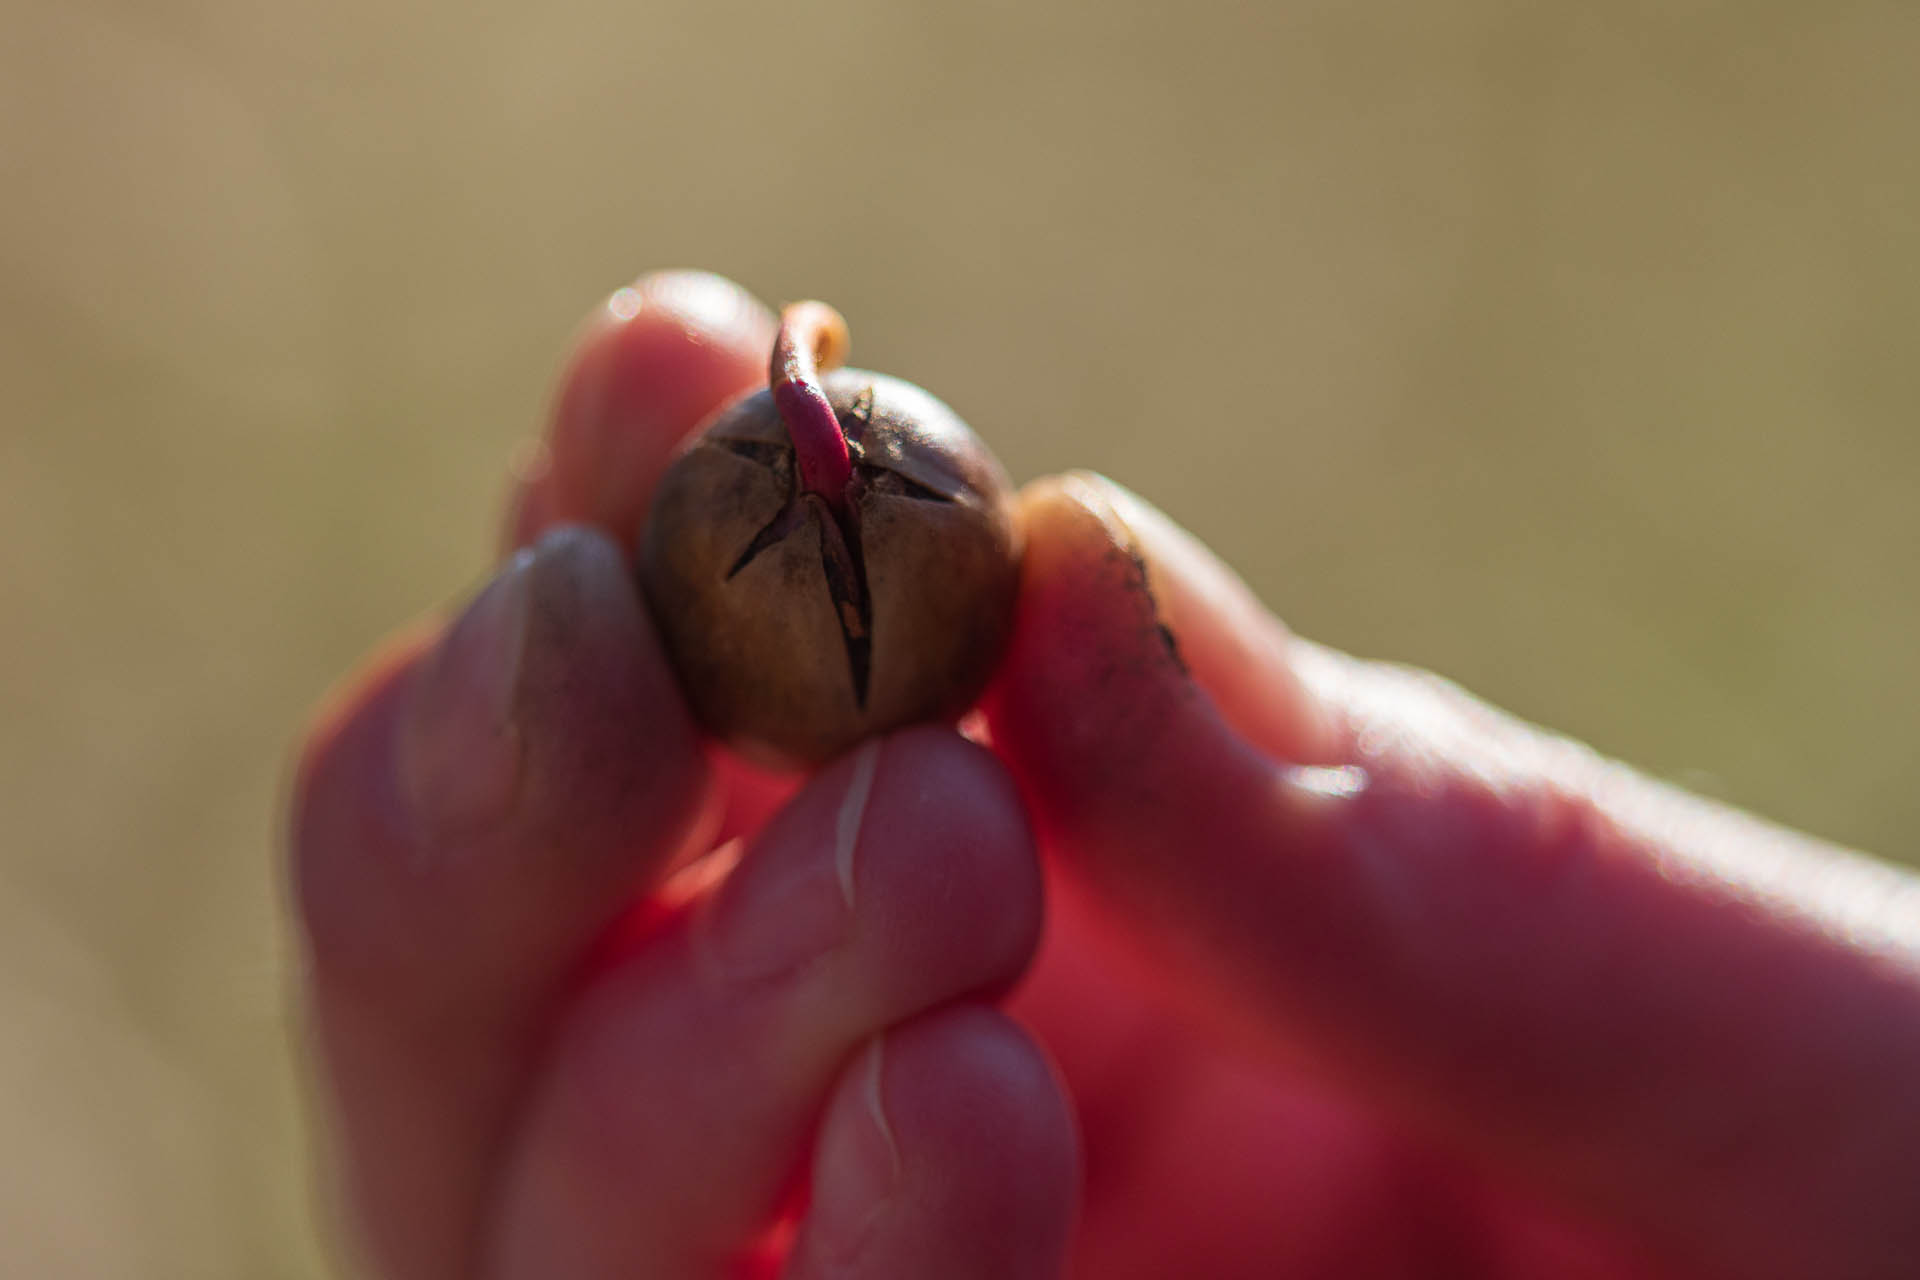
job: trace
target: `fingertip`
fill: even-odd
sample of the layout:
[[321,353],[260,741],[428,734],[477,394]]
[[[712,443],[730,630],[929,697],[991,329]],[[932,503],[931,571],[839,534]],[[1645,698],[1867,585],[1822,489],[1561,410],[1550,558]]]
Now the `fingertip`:
[[1029,627],[1029,639],[1066,653],[1102,655],[1102,665],[1087,678],[1122,687],[1162,686],[1183,696],[1200,693],[1230,730],[1272,758],[1297,763],[1328,758],[1335,742],[1328,717],[1293,668],[1297,649],[1291,633],[1209,549],[1144,499],[1105,477],[1081,470],[1034,481],[1020,495],[1028,546],[1021,607],[1044,609],[1047,625]]
[[1073,473],[1033,483],[1021,495],[1028,540],[1012,637],[999,673],[983,704],[995,749],[1017,776],[1043,832],[1065,849],[1111,840],[1121,847],[1146,847],[1186,821],[1186,811],[1241,781],[1264,787],[1270,770],[1263,758],[1239,737],[1195,680],[1160,604],[1155,567],[1114,503],[1110,483],[1088,473]]
[[[902,971],[965,971],[985,986],[1010,981],[1025,969],[1037,946],[1042,920],[1042,886],[1034,838],[1018,792],[999,759],[950,730],[922,725],[886,737],[866,823],[860,833],[861,891],[884,895],[887,908],[870,914],[890,935],[880,946]],[[924,978],[901,979],[916,988]]]
[[644,816],[656,857],[684,846],[696,826],[713,816],[712,776],[705,746],[626,567],[622,551],[605,531],[582,524],[551,529],[537,544],[537,568],[529,587],[527,646],[517,694],[528,754],[523,830],[571,847],[602,845],[631,852],[633,822]]
[[1017,790],[997,759],[949,730],[925,725],[875,739],[814,775],[754,840],[739,869],[717,895],[704,931],[715,962],[737,982],[761,982],[814,965],[829,946],[844,957],[838,978],[865,993],[861,1002],[843,1001],[849,1019],[924,1005],[929,989],[950,993],[982,990],[1012,981],[1025,968],[1037,944],[1042,914],[1038,856]]
[[532,475],[509,518],[512,536],[528,540],[553,523],[575,520],[604,528],[625,552],[633,547],[655,484],[682,438],[722,404],[764,383],[776,323],[772,312],[739,285],[707,272],[670,271],[651,274],[613,292],[589,319],[564,372],[547,434],[544,470]]
[[1055,1277],[1061,1274],[1077,1206],[1080,1171],[1078,1140],[1062,1084],[1036,1043],[1005,1015],[983,1005],[962,1005],[931,1013],[877,1037],[844,1068],[827,1108],[815,1157],[812,1205],[787,1273],[794,1277],[970,1276]]
[[1257,598],[1242,579],[1197,538],[1133,492],[1103,477],[1089,477],[1109,503],[1144,561],[1157,608],[1191,676],[1235,733],[1273,759],[1300,763],[1330,760],[1337,743],[1329,713],[1311,694],[1296,668],[1299,647],[1289,629]]
[[550,532],[493,579],[452,621],[422,624],[382,650],[319,714],[295,771],[291,816],[293,888],[312,953],[329,977],[369,996],[442,998],[451,982],[482,998],[489,976],[535,972],[531,960],[582,945],[638,881],[658,872],[712,814],[706,754],[616,549],[599,531],[570,525]]
[[1062,1080],[1041,1046],[1009,1016],[986,1004],[961,1004],[918,1019],[885,1034],[886,1056],[869,1093],[893,1127],[903,1175],[945,1179],[949,1170],[970,1158],[985,1176],[983,1180],[1008,1200],[1036,1200],[1043,1211],[1037,1216],[1058,1224],[1070,1215],[1080,1167],[1078,1137]]
[[1076,763],[1083,768],[1102,766],[1153,736],[1163,720],[1196,696],[1171,633],[1162,623],[1143,561],[1096,477],[1075,473],[1032,482],[1020,495],[1026,541],[1014,627],[998,674],[982,705],[997,749],[1011,749],[1034,765]]
[[613,294],[606,305],[615,315],[636,314],[650,307],[680,323],[694,340],[727,342],[739,337],[749,341],[757,361],[766,361],[778,321],[773,311],[740,284],[716,273],[697,269],[662,269],[639,276],[634,285]]

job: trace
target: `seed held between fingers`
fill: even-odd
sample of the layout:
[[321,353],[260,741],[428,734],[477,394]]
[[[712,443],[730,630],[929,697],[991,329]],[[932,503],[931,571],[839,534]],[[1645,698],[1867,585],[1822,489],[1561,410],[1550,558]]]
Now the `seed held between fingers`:
[[1019,538],[1008,480],[997,461],[950,408],[915,386],[881,374],[834,368],[847,347],[844,321],[824,303],[800,303],[786,310],[771,358],[770,387],[730,405],[684,448],[662,480],[639,554],[640,581],[690,703],[710,732],[757,763],[790,768],[821,763],[866,737],[912,723],[954,719],[979,695],[1007,640],[1018,576]]

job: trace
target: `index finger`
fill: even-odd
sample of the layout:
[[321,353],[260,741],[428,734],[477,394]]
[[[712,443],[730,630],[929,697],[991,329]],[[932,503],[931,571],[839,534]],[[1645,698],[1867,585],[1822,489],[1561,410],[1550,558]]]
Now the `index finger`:
[[651,274],[611,294],[587,322],[564,375],[553,415],[542,437],[520,465],[503,540],[508,551],[529,545],[552,526],[565,523],[592,524],[604,530],[631,556],[658,480],[683,437],[719,406],[764,384],[777,321],[771,311],[738,284],[706,272],[674,271]]
[[[612,293],[584,323],[545,428],[516,469],[501,541],[507,555],[531,545],[556,525],[587,524],[604,530],[631,561],[659,480],[682,441],[723,405],[765,384],[778,321],[773,311],[740,285],[711,272],[681,270],[652,273]],[[725,804],[717,844],[751,832],[793,792],[793,780],[764,774],[730,753],[715,751],[712,760]]]

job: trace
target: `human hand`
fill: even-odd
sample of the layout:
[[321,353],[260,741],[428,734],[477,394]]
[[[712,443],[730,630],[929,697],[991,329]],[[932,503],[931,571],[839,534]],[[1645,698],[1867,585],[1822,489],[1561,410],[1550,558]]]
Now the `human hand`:
[[868,744],[797,788],[707,756],[658,648],[625,562],[653,487],[676,442],[714,407],[763,379],[772,318],[729,284],[675,274],[618,292],[581,338],[541,453],[529,464],[513,509],[510,563],[449,628],[435,623],[393,642],[329,703],[304,749],[294,806],[293,879],[308,946],[305,999],[333,1109],[342,1208],[355,1222],[370,1268],[387,1277],[757,1276],[855,1276],[1057,1276],[1070,1222],[1075,1175],[1072,1126],[1054,1076],[1026,1033],[979,998],[1004,989],[1028,963],[1040,921],[1040,880],[1028,830],[1010,779],[989,755],[947,728],[913,728]]
[[[1058,1089],[1028,1037],[1037,1034],[1063,1066],[1088,1151],[1072,1271],[1085,1276],[1859,1274],[1915,1256],[1903,1213],[1916,1060],[1911,907],[1841,939],[1830,928],[1898,879],[1623,775],[1416,678],[1335,657],[1288,638],[1193,544],[1127,496],[1089,477],[1029,489],[1029,559],[1019,632],[988,706],[993,744],[1020,782],[1054,871],[1047,943],[1015,1006],[1030,1032],[967,997],[1005,988],[1027,963],[1040,899],[1024,822],[1000,767],[947,732],[914,730],[822,772],[782,811],[788,789],[702,752],[658,657],[621,563],[671,443],[715,404],[759,379],[768,318],[723,286],[668,277],[621,296],[582,341],[546,444],[518,494],[510,541],[521,546],[564,521],[599,526],[550,536],[442,642],[430,631],[399,643],[348,689],[316,731],[302,770],[294,868],[309,939],[312,1019],[339,1111],[344,1194],[387,1275],[714,1274],[768,1271],[820,1115],[795,1275],[823,1274],[838,1251],[863,1275],[1056,1275],[1074,1207],[1073,1142]],[[510,696],[474,660],[486,617],[513,617]],[[686,858],[735,834],[753,837],[739,867]],[[856,852],[844,857],[843,814],[858,811]]]
[[1048,940],[1016,1008],[1062,1063],[1085,1135],[1087,1180],[1075,1273],[1090,1276],[1896,1277],[1920,1275],[1920,885],[1907,875],[1662,786],[1504,716],[1430,676],[1343,657],[1289,636],[1204,549],[1138,500],[1093,476],[1034,484],[1023,496],[1029,543],[1016,635],[986,707],[994,746],[1021,784],[1053,875]]

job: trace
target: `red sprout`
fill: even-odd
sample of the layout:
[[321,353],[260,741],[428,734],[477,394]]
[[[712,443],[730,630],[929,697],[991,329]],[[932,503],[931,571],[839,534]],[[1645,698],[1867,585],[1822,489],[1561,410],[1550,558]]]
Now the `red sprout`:
[[791,304],[783,312],[772,354],[769,375],[774,404],[794,446],[801,490],[819,495],[836,513],[846,510],[846,491],[854,473],[847,441],[822,385],[819,376],[839,366],[847,355],[850,343],[846,322],[834,308],[818,301]]

